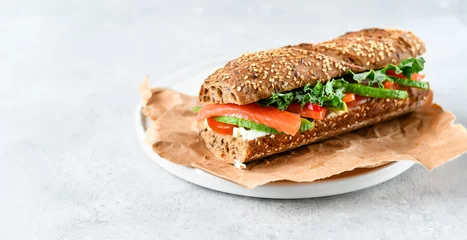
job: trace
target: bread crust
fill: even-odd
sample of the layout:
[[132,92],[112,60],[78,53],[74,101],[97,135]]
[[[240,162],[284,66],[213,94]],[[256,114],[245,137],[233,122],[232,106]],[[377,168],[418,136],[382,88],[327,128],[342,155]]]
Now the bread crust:
[[397,64],[407,58],[420,56],[426,51],[424,43],[411,32],[391,29],[378,29],[374,28],[351,32],[329,41],[316,44],[301,44],[293,46],[287,46],[275,49],[245,54],[240,57],[229,62],[222,68],[218,69],[205,80],[200,89],[199,97],[200,103],[232,103],[242,105],[248,104],[271,96],[273,92],[283,92],[302,87],[309,83],[313,86],[319,81],[326,82],[333,78],[344,76],[350,69],[354,72],[362,72],[371,69],[382,68],[390,63]]
[[416,110],[422,107],[428,95],[429,90],[416,89],[408,88],[409,96],[407,99],[382,99],[372,98],[367,102],[349,109],[349,111],[341,115],[329,116],[322,120],[315,121],[315,127],[309,130],[295,135],[280,134],[268,135],[247,141],[240,138],[236,138],[231,135],[225,135],[216,133],[203,122],[199,122],[200,135],[208,148],[220,159],[229,163],[233,163],[237,160],[244,163],[306,145],[374,124],[400,116]]

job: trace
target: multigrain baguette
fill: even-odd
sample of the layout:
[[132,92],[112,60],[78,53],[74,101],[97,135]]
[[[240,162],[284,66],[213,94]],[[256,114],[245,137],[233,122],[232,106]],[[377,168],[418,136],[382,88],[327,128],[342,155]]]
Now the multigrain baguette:
[[[307,83],[314,87],[318,82],[325,83],[334,78],[348,78],[349,70],[356,73],[364,72],[373,69],[380,69],[390,64],[396,65],[405,59],[418,57],[426,51],[424,43],[412,33],[399,30],[385,29],[366,29],[361,31],[351,32],[329,41],[316,44],[302,44],[242,55],[241,57],[231,61],[208,77],[201,86],[199,97],[200,103],[211,104],[215,103],[222,104],[232,103],[239,105],[244,105],[271,97],[276,92],[285,92],[304,87]],[[339,114],[329,113],[321,120],[314,120],[314,127],[306,131],[294,135],[282,134],[270,134],[249,140],[243,134],[220,134],[211,129],[204,120],[197,122],[201,137],[212,152],[219,158],[230,163],[240,162],[244,163],[313,143],[412,112],[423,106],[430,90],[405,87],[395,87],[401,90],[405,90],[409,93],[407,99],[368,98],[365,103],[351,107],[347,111]]]
[[412,88],[408,90],[410,96],[406,99],[390,99],[374,98],[363,104],[351,108],[346,112],[339,115],[329,116],[322,120],[315,121],[315,127],[307,131],[293,135],[295,136],[284,134],[274,134],[268,135],[252,140],[246,141],[240,137],[239,139],[231,135],[218,134],[207,126],[204,121],[199,122],[200,135],[210,150],[220,159],[229,163],[235,163],[235,161],[239,161],[243,163],[258,159],[306,145],[358,129],[367,126],[387,120],[409,113],[421,107],[424,103],[430,91]]
[[361,31],[351,32],[329,41],[317,44],[302,44],[246,54],[227,63],[224,67],[219,69],[208,77],[202,85],[199,95],[200,103],[232,103],[242,105],[248,104],[271,96],[273,92],[283,92],[302,87],[309,83],[313,86],[319,81],[326,82],[333,78],[347,74],[349,70],[359,72],[385,67],[388,63],[397,64],[407,58],[420,56],[426,50],[423,42],[412,33],[399,30],[385,29],[366,29]]

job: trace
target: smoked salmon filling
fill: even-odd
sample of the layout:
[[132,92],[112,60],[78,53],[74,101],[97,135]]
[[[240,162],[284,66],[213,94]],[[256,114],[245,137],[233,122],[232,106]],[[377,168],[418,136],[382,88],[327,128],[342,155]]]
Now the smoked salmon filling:
[[206,106],[198,113],[197,118],[198,121],[213,117],[224,116],[231,116],[261,124],[287,134],[294,135],[299,131],[301,123],[301,117],[297,114],[285,111],[281,111],[277,108],[273,107],[263,107],[256,103],[246,105],[224,104],[210,104]]

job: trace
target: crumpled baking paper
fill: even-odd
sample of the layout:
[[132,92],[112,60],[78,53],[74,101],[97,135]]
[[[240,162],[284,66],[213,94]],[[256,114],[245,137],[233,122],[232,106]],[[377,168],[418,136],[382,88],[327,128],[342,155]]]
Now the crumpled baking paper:
[[199,136],[195,118],[196,114],[191,110],[197,103],[197,97],[188,96],[169,89],[151,89],[147,78],[140,87],[140,92],[142,96],[142,113],[150,119],[150,124],[146,133],[146,142],[151,145],[154,151],[162,157],[177,164],[200,169],[250,189],[269,183],[284,180],[299,182],[310,182],[332,176],[359,168],[371,167],[400,160],[410,160],[421,163],[428,169],[432,169],[467,152],[467,131],[462,125],[453,123],[455,116],[450,112],[445,112],[440,106],[431,103],[431,97],[424,108],[416,112],[385,122],[381,123],[317,143],[298,148],[294,150],[272,156],[246,164],[246,169],[240,169],[217,158],[207,149]]

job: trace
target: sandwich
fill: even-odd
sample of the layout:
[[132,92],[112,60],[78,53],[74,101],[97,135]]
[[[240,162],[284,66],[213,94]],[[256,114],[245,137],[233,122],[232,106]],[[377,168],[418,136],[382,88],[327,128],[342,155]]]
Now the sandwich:
[[200,136],[209,150],[218,158],[231,164],[241,164],[310,144],[403,115],[415,111],[423,106],[430,92],[428,83],[423,80],[425,75],[421,74],[425,61],[421,56],[426,51],[424,43],[411,32],[392,29],[366,29],[348,33],[331,40],[316,44],[302,44],[245,54],[212,73],[202,84],[199,94],[199,100],[202,106],[195,109]]

